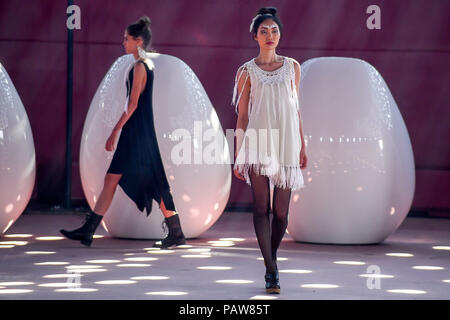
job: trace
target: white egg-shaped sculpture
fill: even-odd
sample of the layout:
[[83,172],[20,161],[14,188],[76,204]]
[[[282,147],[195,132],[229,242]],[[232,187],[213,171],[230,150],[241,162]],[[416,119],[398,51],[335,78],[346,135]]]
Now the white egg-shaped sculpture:
[[[215,110],[198,78],[187,64],[173,56],[155,53],[148,53],[148,58],[154,69],[153,96],[153,114],[158,143],[165,171],[184,234],[188,238],[198,237],[212,226],[221,215],[228,201],[231,183],[230,155],[227,142]],[[93,209],[102,189],[106,172],[114,154],[105,150],[105,143],[124,110],[126,95],[125,77],[134,61],[133,55],[123,55],[115,61],[101,83],[91,103],[83,129],[80,154],[80,172],[83,189],[90,207]],[[119,185],[111,204],[103,220],[103,227],[114,237],[141,239],[158,239],[164,237],[162,212],[156,201],[152,201],[151,214],[147,217],[145,208],[142,213]],[[212,150],[218,145],[223,147],[216,150],[214,162],[210,161]],[[180,154],[187,156],[184,162],[180,163]]]
[[36,171],[35,151],[32,132],[29,120],[23,104],[8,74],[0,62],[0,191],[0,235],[5,233],[20,216],[26,207],[30,199],[34,187]]
[[333,244],[375,244],[383,241],[398,228],[407,215],[412,203],[415,186],[415,168],[412,148],[407,129],[396,103],[386,83],[378,71],[370,64],[360,59],[340,57],[322,57],[308,60],[301,64],[301,78],[299,98],[308,158],[308,166],[303,172],[305,180],[305,188],[298,192],[293,192],[290,205],[288,232],[296,241],[305,242]]

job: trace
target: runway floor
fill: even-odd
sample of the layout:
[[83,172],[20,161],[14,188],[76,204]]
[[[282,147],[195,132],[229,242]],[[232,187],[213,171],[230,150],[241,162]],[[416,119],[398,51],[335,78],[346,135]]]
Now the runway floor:
[[[287,233],[279,251],[279,260],[281,295],[266,295],[264,291],[264,266],[254,233],[251,214],[243,212],[225,212],[212,228],[198,239],[190,240],[186,246],[171,250],[150,250],[153,241],[110,238],[101,226],[96,232],[100,237],[94,240],[92,247],[86,248],[78,242],[60,238],[59,228],[74,229],[80,226],[83,218],[80,214],[23,214],[0,240],[0,299],[138,299],[232,300],[267,299],[309,300],[314,299],[354,299],[358,300],[387,299],[450,299],[450,219],[426,218],[407,218],[395,233],[379,245],[323,245],[294,242]],[[373,278],[373,271],[378,271],[378,278]]]

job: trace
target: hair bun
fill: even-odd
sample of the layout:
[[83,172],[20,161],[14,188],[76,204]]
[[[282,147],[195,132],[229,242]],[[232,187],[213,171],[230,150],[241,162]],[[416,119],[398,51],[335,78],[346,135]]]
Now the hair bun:
[[277,12],[277,9],[273,7],[263,7],[265,8],[261,8],[258,12],[258,14],[264,15],[265,14],[269,14],[275,16]]
[[140,18],[139,19],[136,23],[140,25],[145,28],[149,27],[151,25],[151,21],[149,17],[148,16],[144,16]]

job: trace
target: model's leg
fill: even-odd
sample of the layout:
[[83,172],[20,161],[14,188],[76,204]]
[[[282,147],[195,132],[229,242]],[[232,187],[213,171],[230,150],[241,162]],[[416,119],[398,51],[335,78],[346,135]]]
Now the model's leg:
[[168,218],[176,214],[178,213],[176,211],[168,210],[166,208],[162,197],[161,199],[160,208],[162,212],[164,217],[167,218]]
[[254,226],[260,248],[266,265],[265,283],[266,293],[280,293],[279,279],[277,267],[275,262],[272,258],[272,254],[270,230],[269,210],[270,206],[270,184],[268,178],[264,176],[255,174],[253,171],[249,173],[252,187],[254,208],[253,218]]
[[[153,247],[164,248],[168,248],[172,246],[176,246],[185,244],[186,240],[182,230],[180,221],[178,213],[176,212],[172,197],[169,190],[161,199],[160,204],[160,208],[165,218],[165,223],[167,224],[169,231],[167,237],[161,240],[154,243]],[[170,208],[168,210],[166,207],[166,202]],[[165,203],[163,199],[165,195],[166,199]]]
[[275,187],[274,190],[273,209],[272,232],[271,240],[272,250],[272,259],[276,264],[277,251],[279,247],[286,230],[288,223],[288,215],[291,192],[289,188],[284,189]]
[[69,239],[73,240],[77,240],[86,246],[90,246],[93,240],[93,236],[103,217],[103,216],[108,209],[111,203],[118,183],[122,175],[120,174],[106,174],[104,181],[104,186],[96,203],[94,210],[90,210],[86,217],[85,221],[81,227],[72,231],[60,230],[63,235]]
[[254,173],[252,170],[249,174],[252,188],[254,209],[253,218],[254,227],[260,249],[263,256],[266,267],[266,272],[270,273],[276,271],[276,266],[272,258],[272,254],[270,232],[269,210],[270,208],[270,190],[269,181],[267,177]]
[[113,174],[109,173],[105,175],[104,181],[104,185],[97,202],[96,203],[93,211],[99,215],[104,215],[108,209],[111,203],[119,182],[123,174]]

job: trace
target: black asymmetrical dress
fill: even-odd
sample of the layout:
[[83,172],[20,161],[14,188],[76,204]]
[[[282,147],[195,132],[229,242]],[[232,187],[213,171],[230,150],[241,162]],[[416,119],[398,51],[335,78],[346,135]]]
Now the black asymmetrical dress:
[[[152,97],[154,73],[143,60],[139,60],[135,63],[141,63],[145,66],[147,77],[145,88],[139,97],[138,106],[134,112],[123,127],[118,142],[114,155],[107,173],[122,174],[119,184],[124,191],[136,204],[140,212],[145,208],[148,216],[151,211],[153,198],[159,205],[161,204],[161,197],[167,210],[176,211],[171,192],[162,161],[155,131],[153,114]],[[127,96],[131,96],[131,90],[133,82],[134,66],[129,72],[127,84]]]

